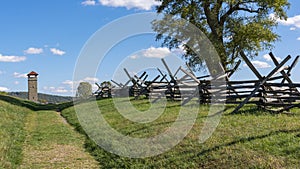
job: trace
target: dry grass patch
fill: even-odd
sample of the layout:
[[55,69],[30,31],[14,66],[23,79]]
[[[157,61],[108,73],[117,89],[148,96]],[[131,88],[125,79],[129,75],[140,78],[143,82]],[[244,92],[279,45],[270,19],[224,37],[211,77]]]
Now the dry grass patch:
[[50,145],[46,147],[39,147],[38,149],[34,149],[34,147],[27,149],[26,158],[24,159],[24,163],[21,168],[79,168],[77,169],[86,168],[99,168],[95,162],[88,154],[83,152],[84,150],[75,145],[76,146],[70,145]]

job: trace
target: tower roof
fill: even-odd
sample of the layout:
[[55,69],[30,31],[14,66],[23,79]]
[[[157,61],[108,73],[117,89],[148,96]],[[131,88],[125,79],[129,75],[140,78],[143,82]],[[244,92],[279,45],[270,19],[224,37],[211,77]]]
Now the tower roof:
[[31,71],[31,72],[26,75],[29,76],[34,76],[32,75],[36,76],[39,74],[33,71]]

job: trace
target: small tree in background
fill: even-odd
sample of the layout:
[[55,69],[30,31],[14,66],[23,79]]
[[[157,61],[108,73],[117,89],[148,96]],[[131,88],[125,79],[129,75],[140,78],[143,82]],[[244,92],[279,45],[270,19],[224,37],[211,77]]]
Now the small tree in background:
[[86,99],[90,97],[92,94],[92,87],[90,83],[86,82],[80,82],[79,87],[78,85],[76,96],[82,99]]

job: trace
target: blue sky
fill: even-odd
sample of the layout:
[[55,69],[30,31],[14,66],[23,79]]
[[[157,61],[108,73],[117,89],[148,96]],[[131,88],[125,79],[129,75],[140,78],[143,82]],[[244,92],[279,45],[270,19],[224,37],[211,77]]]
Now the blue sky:
[[[153,0],[102,0],[96,1],[90,0],[86,1],[82,0],[62,0],[40,1],[26,0],[28,1],[3,1],[0,7],[0,19],[1,23],[0,30],[0,90],[9,91],[27,91],[27,80],[25,75],[33,70],[39,73],[39,92],[60,95],[72,95],[73,72],[76,62],[81,50],[90,37],[100,28],[114,20],[127,15],[150,11],[153,11],[153,6],[158,3]],[[114,47],[107,55],[99,69],[95,77],[87,77],[81,80],[92,82],[100,82],[104,80],[110,80],[114,74],[115,69],[121,62],[129,58],[133,59],[138,54],[142,54],[151,58],[160,58],[160,55],[168,55],[166,59],[168,63],[173,64],[173,60],[170,51],[164,48],[160,48],[160,43],[155,41],[153,33],[144,35],[131,37]],[[282,59],[289,54],[294,58],[300,54],[300,2],[297,0],[290,0],[291,8],[288,12],[289,19],[286,21],[279,21],[279,26],[274,30],[281,35],[281,41],[275,43],[275,48],[273,52],[276,56]],[[259,57],[254,58],[253,62],[258,68],[262,75],[266,75],[274,65],[268,58],[262,57],[270,51],[265,51],[260,53]],[[255,78],[252,72],[246,67],[242,65],[240,70],[233,77],[233,79],[248,79]],[[300,71],[300,65],[297,65],[293,73],[292,79],[297,82],[300,82],[300,76],[296,73]],[[128,68],[131,73],[137,73],[132,69]]]

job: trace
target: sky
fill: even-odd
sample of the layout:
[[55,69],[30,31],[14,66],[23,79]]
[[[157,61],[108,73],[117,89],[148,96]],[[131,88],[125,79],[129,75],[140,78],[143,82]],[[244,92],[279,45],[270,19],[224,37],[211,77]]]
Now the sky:
[[[166,48],[160,47],[160,42],[155,41],[155,34],[151,33],[129,37],[116,44],[106,55],[99,66],[97,71],[94,76],[90,76],[84,77],[80,80],[73,80],[74,72],[79,57],[85,45],[97,31],[113,21],[125,16],[147,12],[154,12],[154,6],[160,4],[153,0],[56,0],[46,1],[28,0],[26,1],[3,1],[0,7],[0,91],[5,91],[9,92],[18,91],[27,91],[27,73],[34,71],[38,73],[38,92],[43,93],[68,96],[73,94],[74,90],[79,81],[87,81],[91,83],[114,79],[119,82],[125,83],[127,78],[123,70],[125,66],[131,75],[142,72],[132,67],[132,63],[140,57],[148,58],[138,65],[142,67],[153,64],[153,68],[146,68],[149,70],[163,65],[155,62],[164,57],[169,65],[175,65],[182,62],[179,57],[181,51],[175,50],[171,51]],[[298,55],[300,55],[300,1],[296,0],[290,0],[291,7],[288,13],[288,21],[278,20],[279,25],[274,31],[278,33],[281,37],[280,41],[274,43],[275,48],[272,52],[281,60],[288,55],[293,56],[290,62]],[[257,68],[262,75],[267,75],[274,67],[273,63],[266,54],[271,51],[263,51],[251,61]],[[240,67],[239,71],[235,73],[232,79],[256,79],[253,73],[243,63]],[[295,82],[300,82],[300,75],[296,72],[300,72],[300,65],[297,65],[292,74],[292,80]],[[172,72],[175,72],[178,67],[171,67]],[[125,29],[121,26],[117,29],[121,32]],[[103,44],[99,44],[100,49]],[[94,90],[98,89],[94,85]]]

